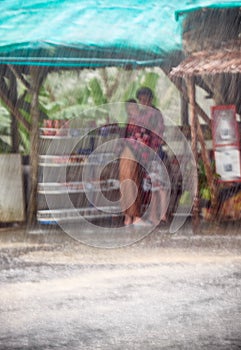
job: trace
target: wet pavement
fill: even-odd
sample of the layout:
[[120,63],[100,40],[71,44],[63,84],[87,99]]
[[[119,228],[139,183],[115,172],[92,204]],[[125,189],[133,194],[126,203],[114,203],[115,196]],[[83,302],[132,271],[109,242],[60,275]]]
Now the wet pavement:
[[238,225],[235,230],[229,231],[220,229],[216,232],[208,230],[195,235],[187,228],[177,234],[171,235],[164,229],[157,230],[144,239],[130,246],[114,249],[94,248],[75,241],[63,233],[53,230],[47,230],[43,233],[40,229],[31,231],[22,229],[0,230],[0,259],[1,263],[0,282],[0,349],[69,349],[144,349],[241,349],[241,235]]

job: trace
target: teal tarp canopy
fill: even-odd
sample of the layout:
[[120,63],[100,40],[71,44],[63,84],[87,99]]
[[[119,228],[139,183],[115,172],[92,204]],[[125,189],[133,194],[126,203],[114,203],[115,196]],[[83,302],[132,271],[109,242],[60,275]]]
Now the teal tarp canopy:
[[112,65],[137,65],[151,66],[160,64],[168,52],[181,47],[181,37],[175,17],[176,6],[169,0],[62,0],[5,0],[0,3],[0,61],[4,63],[27,64],[32,63],[44,65],[71,66],[89,66],[96,67]]
[[[176,11],[194,10],[200,6],[217,4],[217,2],[210,1],[172,0],[47,0],[1,0],[0,5],[0,64],[11,64],[82,67],[123,66],[158,66],[172,53],[181,49],[181,23],[175,19]],[[230,5],[238,2],[230,1],[223,3]]]
[[176,10],[175,15],[176,19],[178,20],[181,15],[184,15],[189,13],[192,12],[200,10],[203,8],[212,9],[217,9],[230,8],[241,7],[241,1],[231,0],[223,1],[219,2],[207,0],[203,1],[193,0],[188,2],[186,6],[181,9]]

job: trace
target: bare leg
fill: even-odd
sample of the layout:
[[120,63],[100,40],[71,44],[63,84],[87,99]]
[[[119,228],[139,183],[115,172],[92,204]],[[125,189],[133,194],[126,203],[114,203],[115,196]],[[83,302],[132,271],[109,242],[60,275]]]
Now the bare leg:
[[124,223],[125,225],[129,225],[134,222],[140,218],[140,196],[138,195],[139,187],[139,183],[138,164],[135,160],[135,158],[133,154],[127,146],[123,152],[120,158],[119,173],[120,183],[122,195],[121,196],[121,204],[123,212],[125,216]]
[[150,207],[150,213],[149,218],[152,223],[156,225],[157,225],[161,222],[166,222],[167,220],[166,212],[167,210],[167,192],[163,189],[158,190],[160,191],[156,191],[152,192],[152,197]]
[[160,196],[161,208],[161,212],[160,221],[162,221],[166,222],[167,220],[166,211],[167,213],[167,192],[163,189],[161,187],[160,192]]
[[159,192],[157,191],[153,191],[150,205],[150,213],[149,218],[152,223],[156,225],[159,223],[159,218],[157,212],[159,206],[160,200],[159,196],[160,196]]
[[132,224],[133,220],[131,216],[127,214],[125,214],[124,225],[128,225]]

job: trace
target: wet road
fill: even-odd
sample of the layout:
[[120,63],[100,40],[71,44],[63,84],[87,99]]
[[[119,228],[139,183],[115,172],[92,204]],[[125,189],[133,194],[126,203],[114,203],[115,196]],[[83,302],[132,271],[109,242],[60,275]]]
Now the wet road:
[[100,249],[88,247],[69,240],[51,242],[47,240],[22,241],[17,239],[1,241],[0,249],[1,266],[0,283],[0,349],[67,349],[121,349],[241,349],[241,236],[229,237],[218,236],[210,237],[165,237],[160,235],[130,247],[115,249]]

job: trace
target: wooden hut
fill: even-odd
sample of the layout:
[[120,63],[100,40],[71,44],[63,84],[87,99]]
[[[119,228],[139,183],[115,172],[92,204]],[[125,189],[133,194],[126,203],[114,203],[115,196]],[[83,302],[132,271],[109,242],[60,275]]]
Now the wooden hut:
[[[192,149],[196,159],[198,159],[197,143],[199,142],[201,146],[201,155],[204,165],[208,183],[211,193],[211,218],[216,219],[217,217],[224,219],[229,217],[233,219],[241,219],[241,199],[240,192],[236,194],[220,205],[219,201],[220,197],[220,184],[217,180],[215,174],[211,168],[210,160],[200,124],[199,116],[203,117],[203,113],[200,113],[196,102],[195,87],[201,86],[214,101],[216,105],[235,105],[237,114],[241,115],[241,92],[240,88],[241,76],[241,16],[240,7],[225,7],[220,8],[211,6],[209,7],[198,8],[188,12],[178,11],[177,17],[184,16],[183,25],[183,45],[185,58],[179,65],[172,69],[169,75],[176,85],[183,86],[182,91],[190,105],[190,119],[192,142]],[[234,182],[230,181],[222,184],[223,189],[227,188],[231,189],[235,182],[241,183],[241,177]],[[199,209],[197,195],[197,200],[194,204],[194,215],[197,219]],[[211,127],[211,117],[205,116],[205,121],[209,128]]]

